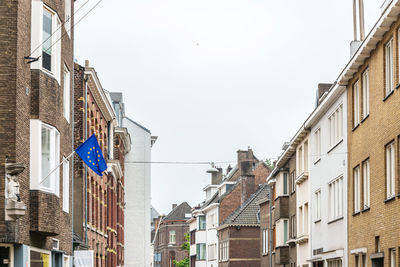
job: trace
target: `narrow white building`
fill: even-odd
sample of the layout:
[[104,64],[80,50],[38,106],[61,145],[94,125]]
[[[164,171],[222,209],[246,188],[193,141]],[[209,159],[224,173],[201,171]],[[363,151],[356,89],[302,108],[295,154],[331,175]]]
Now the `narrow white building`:
[[347,230],[347,138],[346,130],[347,119],[347,98],[346,87],[335,84],[322,90],[319,84],[319,94],[318,105],[307,121],[305,126],[310,129],[310,172],[309,176],[310,190],[310,198],[312,202],[311,219],[310,223],[311,227],[311,240],[310,244],[312,253],[310,261],[313,265],[318,267],[323,266],[334,267],[348,266],[347,253]]
[[150,131],[136,122],[125,116],[124,105],[121,93],[111,93],[114,109],[117,115],[117,119],[122,126],[128,129],[131,139],[131,151],[125,155],[125,213],[124,234],[125,242],[124,247],[125,267],[147,267],[151,265],[151,206],[150,202],[151,198],[151,165],[147,162],[151,162],[151,148],[157,137],[152,137]]

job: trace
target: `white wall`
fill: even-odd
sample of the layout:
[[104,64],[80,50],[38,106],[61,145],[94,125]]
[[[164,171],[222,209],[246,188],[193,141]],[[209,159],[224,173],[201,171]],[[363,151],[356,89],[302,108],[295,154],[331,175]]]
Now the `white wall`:
[[[310,167],[310,192],[313,203],[311,211],[311,250],[321,248],[325,251],[336,251],[344,250],[343,266],[348,266],[347,257],[347,239],[342,237],[347,236],[347,143],[347,116],[347,97],[345,90],[325,113],[318,122],[312,127],[310,137],[310,151],[314,151],[315,143],[314,133],[319,127],[321,130],[321,158],[316,164],[313,157]],[[343,219],[327,224],[330,220],[329,212],[330,208],[329,193],[329,182],[343,175],[343,199],[342,203]],[[328,118],[342,103],[343,107],[343,139],[333,150],[330,145],[329,123]],[[315,200],[314,193],[321,189],[321,222],[315,222],[316,218],[315,209]]]
[[125,267],[146,267],[150,266],[151,252],[150,254],[151,244],[151,231],[150,196],[151,191],[150,184],[151,180],[150,165],[144,163],[136,164],[128,163],[134,161],[142,161],[147,162],[151,161],[151,134],[144,129],[128,119],[123,118],[123,127],[127,128],[132,141],[131,150],[125,157],[125,200],[126,204],[125,215]]
[[[207,267],[217,267],[218,265],[219,249],[217,232],[216,228],[220,225],[218,223],[219,219],[218,216],[219,212],[218,207],[217,205],[206,211],[207,217],[208,219],[209,215],[210,214],[214,214],[214,221],[216,222],[213,226],[210,222],[210,225],[207,221],[207,260]],[[215,260],[211,260],[209,259],[208,250],[208,246],[213,244],[216,244],[217,249],[216,250],[216,255]]]

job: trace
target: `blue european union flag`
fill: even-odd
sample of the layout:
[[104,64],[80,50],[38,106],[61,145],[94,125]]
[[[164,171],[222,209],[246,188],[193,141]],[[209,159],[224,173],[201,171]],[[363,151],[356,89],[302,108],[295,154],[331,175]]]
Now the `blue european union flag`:
[[95,134],[92,135],[92,136],[88,138],[85,142],[80,145],[75,151],[86,164],[87,165],[95,172],[100,176],[102,176],[102,172],[106,170],[107,169],[107,165],[105,161],[100,147],[96,138]]

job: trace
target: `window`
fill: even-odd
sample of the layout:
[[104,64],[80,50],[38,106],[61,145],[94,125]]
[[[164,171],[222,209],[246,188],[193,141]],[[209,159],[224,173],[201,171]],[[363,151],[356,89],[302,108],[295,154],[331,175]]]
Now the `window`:
[[283,175],[283,195],[288,195],[288,173],[285,172]]
[[386,146],[386,191],[387,199],[393,197],[395,194],[395,145],[394,141],[392,142]]
[[305,203],[304,206],[304,226],[303,233],[307,235],[308,234],[309,224],[308,219],[309,221],[308,216],[309,216],[308,203]]
[[176,242],[176,232],[174,230],[170,230],[172,231],[169,231],[169,243],[171,244],[175,244]]
[[296,238],[296,217],[294,214],[292,217],[291,215],[290,222],[290,228],[291,226],[290,237],[292,238]]
[[259,209],[256,215],[257,219],[257,223],[260,223],[260,211]]
[[299,207],[299,213],[298,220],[299,218],[298,225],[298,230],[299,236],[302,236],[304,234],[303,229],[303,207],[301,207],[303,206]]
[[227,261],[229,258],[229,241],[223,241],[219,244],[220,248],[220,253],[219,258],[220,256],[220,261]]
[[330,207],[330,219],[332,220],[337,219],[343,217],[343,177],[340,177],[329,184]]
[[353,89],[353,127],[356,127],[360,122],[359,97],[359,83],[358,81],[354,84]]
[[355,255],[355,267],[366,267],[366,256],[365,254],[361,254],[359,255]]
[[41,148],[40,152],[41,156],[41,170],[39,176],[39,186],[47,191],[58,194],[59,169],[50,174],[55,168],[59,164],[60,144],[59,146],[60,139],[58,131],[54,127],[48,126],[50,125],[41,124]]
[[263,229],[262,234],[262,254],[264,255],[268,253],[269,242],[268,235],[269,237],[268,233],[268,229]]
[[296,172],[294,171],[296,170],[292,171],[290,175],[291,181],[290,180],[291,184],[291,193],[294,193],[296,189],[296,185],[295,181],[296,177]]
[[343,136],[343,105],[340,105],[332,114],[328,119],[330,132],[329,131],[330,139],[330,147],[331,147],[335,146],[338,142],[342,140]]
[[370,169],[369,160],[365,160],[363,164],[363,203],[364,209],[367,209],[369,206],[370,208]]
[[63,159],[63,209],[65,212],[69,212],[69,173],[70,169],[69,161],[64,158]]
[[394,87],[393,84],[394,83],[393,78],[393,73],[394,75],[393,68],[393,39],[392,39],[386,44],[385,49],[385,96],[387,96],[392,92]]
[[32,69],[41,69],[46,71],[55,77],[60,84],[61,66],[61,41],[59,41],[61,37],[61,23],[57,14],[43,3],[43,1],[32,1],[31,32],[31,45],[32,57],[39,58],[39,60],[30,64]]
[[206,244],[197,244],[196,247],[196,260],[206,260]]
[[396,253],[394,248],[390,249],[389,254],[390,252],[390,267],[396,267]]
[[319,127],[314,133],[315,144],[314,149],[315,162],[319,160],[321,157],[321,130]]
[[327,261],[328,265],[328,267],[342,267],[342,260],[340,259],[337,259],[333,260],[329,260]]
[[31,248],[30,251],[30,266],[41,267],[49,266],[50,258],[50,253],[46,252],[40,252],[36,251]]
[[285,219],[283,221],[283,242],[285,245],[288,240],[289,238],[289,220]]
[[368,69],[364,71],[364,72],[362,75],[362,87],[363,85],[362,92],[362,108],[363,106],[362,114],[363,118],[366,118],[369,114],[369,82]]
[[321,218],[321,190],[319,190],[315,192],[315,221],[319,221]]
[[208,248],[208,260],[216,260],[216,244],[211,244],[213,245],[209,245]]
[[67,66],[64,65],[64,73],[63,80],[64,78],[63,97],[63,106],[64,116],[69,123],[70,120],[70,90],[71,92],[70,85],[70,73],[67,67]]
[[72,9],[71,4],[71,0],[65,0],[65,21],[64,23],[65,29],[68,35],[70,36],[71,26],[71,11]]
[[206,218],[203,214],[202,216],[199,216],[198,219],[198,229],[201,230],[205,230],[206,228]]
[[360,167],[358,166],[353,170],[353,174],[354,192],[354,211],[355,213],[360,211]]

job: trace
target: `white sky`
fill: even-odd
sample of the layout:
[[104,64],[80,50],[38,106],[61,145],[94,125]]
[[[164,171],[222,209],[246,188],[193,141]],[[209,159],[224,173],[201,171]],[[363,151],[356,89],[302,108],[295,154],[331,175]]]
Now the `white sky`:
[[[152,151],[152,161],[236,161],[236,150],[251,147],[259,159],[274,158],[280,155],[282,142],[290,140],[314,107],[316,90],[318,82],[333,82],[349,60],[349,44],[353,37],[352,18],[352,0],[291,0],[287,1],[249,0],[104,0],[85,18],[76,26],[75,39],[75,56],[81,65],[86,58],[97,71],[103,86],[106,90],[123,92],[127,115],[150,130],[159,138]],[[169,213],[172,204],[186,201],[193,206],[203,201],[204,195],[202,190],[210,181],[209,175],[205,172],[208,167],[203,165],[152,165],[152,204],[161,213]],[[382,0],[365,0],[366,26],[368,32],[379,17]],[[76,21],[91,7],[99,0],[90,0],[87,5],[76,14]],[[87,1],[77,0],[76,8]]]

